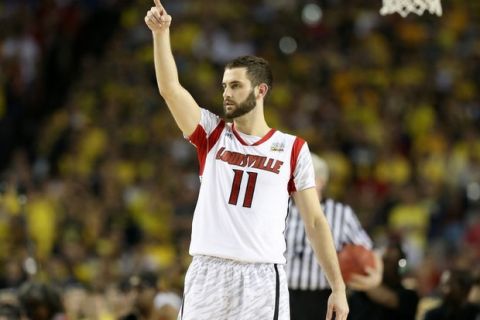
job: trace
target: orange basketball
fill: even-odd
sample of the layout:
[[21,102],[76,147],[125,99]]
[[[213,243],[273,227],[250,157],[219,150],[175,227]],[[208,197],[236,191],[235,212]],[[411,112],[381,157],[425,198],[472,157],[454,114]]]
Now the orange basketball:
[[349,282],[352,274],[359,274],[366,275],[365,270],[366,266],[375,267],[375,259],[374,252],[360,245],[346,244],[338,254],[338,258],[343,278],[346,283]]

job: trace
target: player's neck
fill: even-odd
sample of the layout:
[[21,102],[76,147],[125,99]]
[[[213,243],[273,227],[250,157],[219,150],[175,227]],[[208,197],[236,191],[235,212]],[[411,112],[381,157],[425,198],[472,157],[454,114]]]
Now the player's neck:
[[236,130],[248,135],[259,136],[257,137],[262,137],[268,133],[271,129],[266,122],[265,119],[262,108],[255,107],[255,109],[248,113],[240,117],[234,119],[234,124]]

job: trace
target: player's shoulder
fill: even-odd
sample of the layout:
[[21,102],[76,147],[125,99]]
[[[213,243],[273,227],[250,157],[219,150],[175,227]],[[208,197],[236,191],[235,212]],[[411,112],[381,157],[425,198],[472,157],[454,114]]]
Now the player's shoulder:
[[306,143],[306,140],[305,140],[301,137],[288,133],[282,131],[277,129],[275,129],[275,133],[274,138],[277,139],[282,139],[292,144],[302,144],[302,145]]

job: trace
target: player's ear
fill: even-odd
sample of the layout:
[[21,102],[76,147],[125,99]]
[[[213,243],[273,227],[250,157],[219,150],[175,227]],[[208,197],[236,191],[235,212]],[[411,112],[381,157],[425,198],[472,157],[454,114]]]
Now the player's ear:
[[258,85],[258,95],[264,98],[265,98],[266,95],[269,89],[268,85],[264,83],[262,83]]

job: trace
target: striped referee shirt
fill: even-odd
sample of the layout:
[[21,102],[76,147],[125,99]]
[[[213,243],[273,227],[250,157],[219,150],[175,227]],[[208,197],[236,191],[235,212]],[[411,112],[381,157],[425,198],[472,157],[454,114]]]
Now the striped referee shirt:
[[[288,285],[290,289],[299,290],[316,290],[329,289],[328,282],[323,271],[317,263],[314,252],[306,236],[304,225],[297,208],[291,200],[290,204],[286,234],[287,248],[287,259],[286,270],[288,278]],[[333,239],[337,252],[347,243],[362,245],[367,248],[372,249],[372,241],[366,232],[362,227],[358,219],[351,208],[347,205],[335,201],[331,199],[322,200],[322,207],[325,214],[332,233]]]

